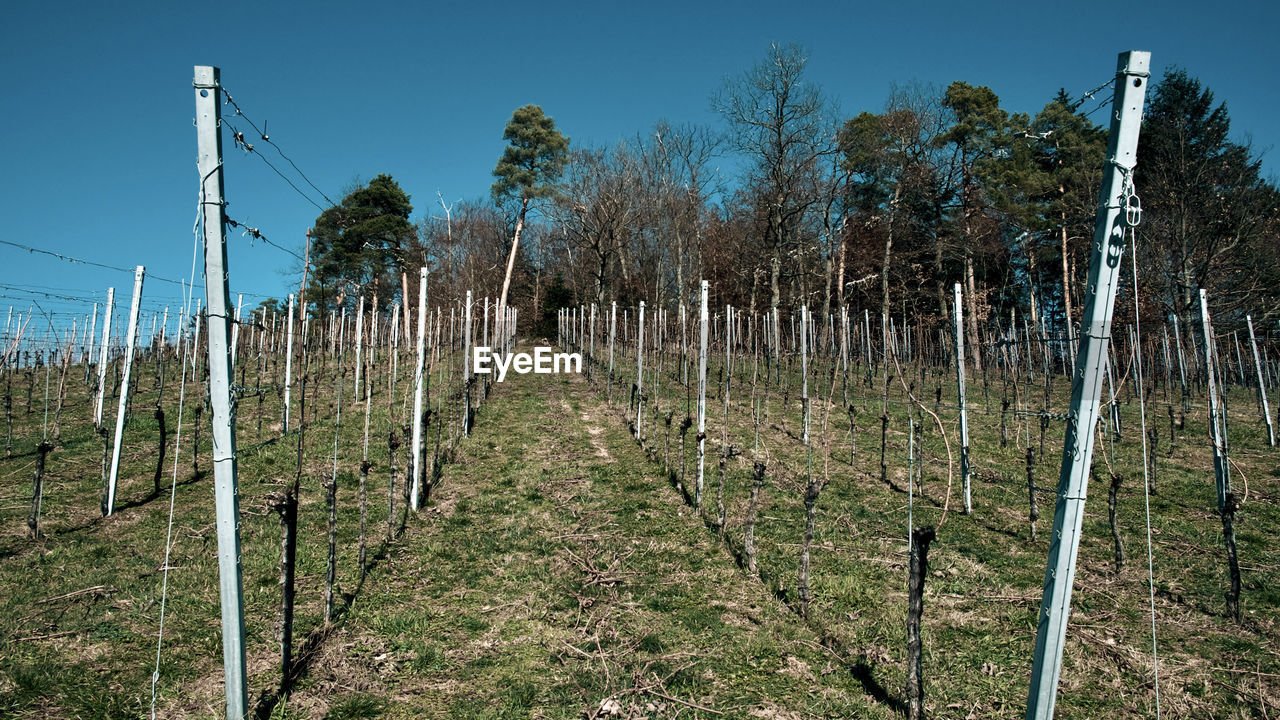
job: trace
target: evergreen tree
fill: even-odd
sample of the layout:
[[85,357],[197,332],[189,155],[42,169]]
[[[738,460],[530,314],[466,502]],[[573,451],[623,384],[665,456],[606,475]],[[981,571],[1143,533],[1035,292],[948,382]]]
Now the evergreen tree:
[[518,108],[506,126],[503,137],[509,143],[493,172],[497,179],[492,186],[491,193],[496,201],[513,200],[518,203],[515,227],[498,306],[502,308],[506,306],[520,238],[532,201],[554,195],[554,184],[566,165],[569,140],[557,130],[553,119],[545,115],[541,107],[532,104]]
[[[1029,281],[1024,289],[1029,293],[1024,306],[1032,308],[1037,319],[1048,322],[1048,316],[1057,315],[1064,324],[1079,315],[1073,299],[1081,296],[1079,285],[1086,267],[1106,145],[1106,132],[1075,111],[1071,102],[1062,91],[1032,119],[1024,114],[1013,114],[999,140],[999,149],[977,167],[988,196],[1005,223],[1012,252]],[[1061,271],[1058,280],[1053,279],[1055,265]]]
[[340,203],[326,210],[316,219],[312,234],[311,254],[313,269],[307,291],[308,302],[314,302],[317,311],[327,311],[354,302],[354,298],[367,289],[380,288],[379,304],[386,307],[392,299],[399,274],[405,270],[416,241],[415,229],[408,219],[413,210],[409,197],[389,174],[380,174],[367,185],[361,185],[346,195]]
[[1253,156],[1249,147],[1229,140],[1230,120],[1225,104],[1214,104],[1214,94],[1182,69],[1175,69],[1167,74],[1154,91],[1146,111],[1139,148],[1136,183],[1145,211],[1138,244],[1147,271],[1143,275],[1166,312],[1177,313],[1189,320],[1198,312],[1198,289],[1207,288],[1221,317],[1229,323],[1231,311],[1257,311],[1274,304],[1277,270],[1276,224],[1279,214],[1276,189],[1260,178],[1260,161]]
[[[961,177],[960,184],[958,221],[964,266],[966,328],[970,347],[978,347],[980,313],[975,264],[975,252],[982,240],[980,229],[984,224],[979,221],[984,213],[985,203],[978,180],[977,169],[981,163],[992,157],[998,148],[1000,136],[1007,130],[1008,113],[999,107],[999,99],[991,89],[985,86],[976,86],[957,80],[948,87],[943,103],[955,113],[956,121],[952,129],[940,138],[940,142],[949,143],[955,148]],[[982,369],[981,354],[974,354],[973,361],[978,370]]]

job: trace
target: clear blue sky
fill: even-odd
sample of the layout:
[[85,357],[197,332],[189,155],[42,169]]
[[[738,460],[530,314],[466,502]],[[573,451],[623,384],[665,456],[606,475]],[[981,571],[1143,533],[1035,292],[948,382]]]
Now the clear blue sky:
[[[575,144],[608,144],[649,130],[658,118],[720,126],[708,105],[710,93],[763,58],[770,42],[798,42],[810,51],[808,77],[838,101],[845,115],[882,108],[892,83],[945,84],[957,79],[991,86],[1009,110],[1036,112],[1063,86],[1076,95],[1112,77],[1118,51],[1150,50],[1157,79],[1173,64],[1200,78],[1229,107],[1235,136],[1265,151],[1280,142],[1277,45],[1271,36],[1280,25],[1277,3],[1107,3],[662,2],[426,3],[147,3],[5,3],[0,12],[0,238],[114,266],[147,265],[149,274],[177,280],[190,274],[197,185],[192,70],[194,64],[216,64],[234,98],[329,196],[337,200],[353,180],[390,172],[412,196],[416,217],[440,213],[436,191],[448,201],[486,196],[510,112],[526,102],[542,105]],[[242,154],[225,138],[226,186],[230,217],[260,228],[273,242],[301,251],[304,233],[319,213],[257,158]],[[0,313],[30,305],[19,287],[84,298],[102,298],[110,285],[127,304],[132,276],[0,246]],[[229,230],[231,286],[252,305],[266,295],[283,297],[296,282],[297,260]],[[179,305],[180,287],[149,279],[144,293],[147,310]],[[47,311],[87,313],[86,304],[35,296]],[[1268,151],[1264,171],[1274,178],[1280,165]],[[259,143],[268,159],[286,165]]]

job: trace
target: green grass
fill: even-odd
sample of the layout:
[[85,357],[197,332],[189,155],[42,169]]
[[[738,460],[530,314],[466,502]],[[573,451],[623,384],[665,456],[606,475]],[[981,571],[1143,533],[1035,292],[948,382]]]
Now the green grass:
[[[969,376],[974,514],[962,516],[953,373],[926,370],[921,395],[932,410],[935,387],[943,388],[939,414],[951,441],[955,474],[948,494],[946,449],[930,416],[924,415],[923,493],[915,496],[915,523],[936,524],[948,513],[933,547],[925,617],[926,676],[947,679],[929,686],[933,715],[963,717],[970,712],[1017,716],[1024,702],[1061,452],[1062,422],[1050,422],[1041,457],[1038,422],[1009,424],[1008,447],[1000,448],[999,407],[1004,387],[997,371]],[[1264,678],[1280,669],[1280,659],[1268,645],[1275,637],[1277,565],[1266,532],[1280,520],[1275,501],[1274,457],[1253,406],[1252,392],[1234,386],[1230,392],[1235,491],[1243,493],[1242,470],[1249,480],[1250,502],[1237,518],[1237,541],[1244,573],[1242,629],[1225,617],[1226,564],[1220,521],[1214,509],[1213,474],[1201,394],[1194,398],[1171,456],[1162,388],[1148,408],[1160,433],[1158,493],[1152,497],[1155,577],[1158,626],[1164,711],[1177,717],[1260,716],[1279,699]],[[850,464],[848,417],[839,380],[831,390],[829,368],[821,360],[810,376],[816,473],[823,473],[821,423],[825,397],[832,391],[830,483],[821,494],[813,555],[815,602],[809,626],[885,672],[886,686],[896,691],[905,682],[902,628],[905,616],[907,397],[896,378],[889,384],[888,484],[880,482],[880,374],[870,388],[860,383],[864,370],[852,370],[848,397],[856,412],[858,454]],[[1087,510],[1058,713],[1060,717],[1154,716],[1138,400],[1120,387],[1123,439],[1099,444],[1095,463],[1105,478],[1103,452],[1125,479],[1119,498],[1119,523],[1128,558],[1122,573],[1114,574],[1104,481],[1095,482]],[[739,550],[753,455],[767,458],[769,470],[756,531],[762,582],[794,603],[807,459],[799,437],[802,424],[798,367],[784,367],[781,386],[760,379],[757,394],[763,412],[758,451],[751,411],[751,356],[735,367],[729,418],[729,441],[746,452],[729,463],[726,493],[729,508],[728,545]],[[669,449],[662,417],[673,411],[675,428],[686,411],[686,390],[676,383],[678,354],[672,354],[659,382],[657,357],[646,357],[648,456],[661,467],[665,455],[679,472],[679,434],[673,428]],[[713,519],[723,414],[722,363],[713,358],[709,367],[706,518]],[[1028,430],[1038,458],[1035,468],[1041,514],[1038,540],[1029,540],[1025,460]],[[1069,387],[1055,376],[1049,410],[1064,411]],[[1039,410],[1043,385],[1020,390],[1024,409]],[[615,360],[622,386],[634,380],[634,355]],[[630,417],[625,395],[615,386],[616,415]],[[1242,632],[1254,642],[1242,646],[1232,640]],[[691,440],[685,457],[690,469],[695,461]],[[910,368],[911,382],[921,388],[921,374]]]
[[[856,409],[858,457],[849,464],[847,414],[832,412],[830,481],[819,498],[809,621],[796,613],[796,580],[807,464],[794,368],[782,373],[787,390],[761,385],[761,449],[769,467],[756,533],[761,573],[753,578],[737,565],[756,434],[750,411],[750,357],[736,368],[728,420],[731,443],[746,451],[729,462],[726,489],[729,523],[723,540],[713,530],[722,418],[718,360],[710,370],[705,508],[700,518],[663,474],[664,454],[679,472],[679,424],[686,396],[672,359],[647,358],[649,400],[643,448],[630,437],[624,398],[633,374],[620,369],[609,406],[601,378],[523,375],[494,387],[470,438],[458,437],[456,391],[447,398],[442,446],[456,449],[426,507],[387,545],[387,431],[406,417],[406,361],[390,404],[385,370],[379,369],[371,416],[369,499],[370,573],[361,585],[358,567],[358,472],[364,407],[353,403],[350,374],[343,387],[338,496],[338,619],[309,659],[289,701],[274,705],[273,718],[581,718],[611,700],[636,717],[712,717],[696,705],[734,717],[893,717],[905,683],[906,400],[896,380],[890,390],[889,484],[879,482],[879,392],[851,374],[850,401]],[[101,443],[88,423],[89,393],[73,369],[58,448],[49,456],[41,540],[29,539],[25,523],[35,446],[43,432],[41,377],[28,414],[23,371],[13,373],[14,455],[0,464],[0,676],[0,717],[149,717],[173,449],[170,445],[159,496],[152,497],[156,434],[154,364],[144,360],[125,441],[117,514],[99,518]],[[1020,717],[1025,698],[1061,442],[1061,422],[1051,423],[1036,469],[1041,515],[1038,540],[1028,535],[1024,424],[1011,422],[1008,448],[999,443],[1000,378],[970,376],[974,514],[961,515],[958,472],[947,495],[947,453],[936,427],[926,415],[923,494],[915,497],[916,524],[944,523],[933,548],[923,623],[929,717]],[[1202,408],[1188,413],[1171,458],[1161,390],[1151,411],[1161,432],[1159,494],[1152,496],[1162,700],[1167,717],[1262,717],[1280,705],[1275,623],[1280,596],[1272,528],[1280,526],[1275,454],[1252,416],[1252,398],[1237,387],[1231,393],[1233,458],[1248,479],[1250,498],[1237,520],[1246,620],[1241,629],[1224,616],[1225,565]],[[1113,573],[1104,483],[1096,482],[1088,506],[1057,716],[1154,717],[1137,402],[1121,389],[1124,438],[1114,444],[1115,470],[1124,474],[1119,519],[1128,557],[1123,573]],[[189,398],[183,422],[158,707],[168,717],[218,717],[222,698],[216,545],[210,475],[193,475],[190,450],[194,401]],[[238,435],[246,630],[253,702],[276,686],[279,521],[267,500],[294,477],[298,436],[279,437],[280,396],[241,400]],[[330,357],[309,408],[299,528],[297,645],[321,626],[327,517],[321,480],[332,468],[336,376]],[[922,393],[931,409],[935,386],[944,388],[940,417],[955,447],[954,383],[947,371],[927,370]],[[172,361],[164,396],[171,444],[178,418]],[[200,433],[200,470],[210,469],[207,415]],[[1062,410],[1068,387],[1055,377],[1050,409]],[[1043,388],[1021,388],[1025,408],[1038,409]],[[259,382],[250,364],[245,385],[272,385],[270,367]],[[831,386],[811,374],[811,394],[821,399]],[[820,447],[822,401],[815,400],[814,434]],[[670,449],[664,443],[666,412],[675,412]],[[686,457],[691,488],[695,454],[691,430]],[[439,373],[433,366],[431,408],[436,409]],[[634,367],[634,359],[619,351],[615,367]],[[406,441],[394,462],[403,481]],[[1039,451],[1039,426],[1031,420],[1031,444]],[[433,423],[426,434],[429,453],[437,440]]]

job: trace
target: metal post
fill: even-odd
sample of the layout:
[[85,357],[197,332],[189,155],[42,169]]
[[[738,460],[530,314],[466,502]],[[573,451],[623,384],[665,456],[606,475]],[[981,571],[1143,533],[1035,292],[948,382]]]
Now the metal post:
[[1216,344],[1207,304],[1207,290],[1199,289],[1199,296],[1204,337],[1204,350],[1208,392],[1210,433],[1213,447],[1218,509],[1220,513],[1226,506],[1226,495],[1231,492],[1227,454],[1227,445],[1224,425],[1225,419],[1222,411],[1217,381]]
[[1255,334],[1250,315],[1246,316],[1253,359],[1257,375],[1257,388],[1263,416],[1268,429],[1269,445],[1276,446],[1276,438],[1273,423],[1269,413],[1269,408],[1266,384],[1263,376],[1262,365],[1260,361]]
[[802,378],[802,412],[803,416],[802,433],[802,442],[807,446],[809,442],[810,414],[810,402],[808,392],[808,379],[807,375],[808,367],[808,337],[807,326],[810,321],[807,312],[807,305],[802,305],[800,317],[800,347]]
[[286,366],[284,392],[284,410],[282,432],[287,434],[290,424],[291,386],[292,382],[293,336],[295,296],[291,294],[287,297],[289,302],[288,313],[287,342],[286,349]]
[[1243,387],[1245,384],[1243,366],[1241,355],[1241,351],[1238,339],[1238,333],[1233,330],[1232,335],[1233,343],[1235,347],[1236,357],[1237,362],[1236,367],[1236,371],[1238,383]]
[[98,382],[97,395],[95,403],[95,427],[101,427],[105,389],[105,378],[108,364],[111,326],[114,309],[114,288],[108,288],[108,294],[104,314],[100,360],[98,370]]
[[1135,162],[1150,59],[1149,52],[1131,51],[1119,55],[1106,166],[1104,170],[1080,338],[1072,386],[1072,402],[1067,424],[1051,539],[1037,633],[1026,720],[1049,720],[1053,715],[1059,679],[1088,482],[1098,421],[1103,364],[1106,358],[1128,218],[1124,210],[1132,195],[1131,173]]
[[196,298],[196,323],[193,338],[193,353],[192,362],[193,378],[199,378],[199,370],[198,363],[200,356],[199,348],[204,315],[205,314],[202,308],[203,298]]
[[354,383],[355,389],[354,402],[360,402],[363,398],[363,388],[361,381],[363,338],[364,296],[360,295],[358,302],[358,310],[355,328],[355,350],[356,358],[354,374]]
[[608,372],[606,383],[607,385],[607,395],[611,403],[611,389],[614,360],[614,347],[616,331],[616,310],[617,302],[612,300],[609,330],[609,349]]
[[224,216],[222,157],[220,124],[219,69],[211,66],[196,66],[194,81],[198,135],[198,169],[201,186],[205,255],[205,278],[208,319],[208,345],[214,474],[227,718],[238,720],[247,716],[248,709],[244,643],[243,600],[241,576],[236,448],[231,387],[229,313]]
[[232,327],[231,348],[231,366],[233,373],[238,357],[238,340],[240,332],[240,327],[242,315],[243,292],[238,295],[236,310]]
[[123,363],[122,378],[116,423],[114,442],[108,481],[107,498],[104,514],[108,516],[113,513],[116,486],[117,482],[122,441],[129,391],[134,346],[136,341],[141,295],[145,271],[142,265],[135,268],[135,280]]
[[411,508],[416,512],[419,508],[419,496],[422,473],[421,463],[422,449],[422,417],[425,358],[425,340],[427,316],[426,310],[428,270],[425,266],[420,268],[415,371],[414,372],[414,404],[412,446],[412,484],[410,492]]
[[639,306],[637,345],[636,414],[635,425],[635,439],[640,440],[642,436],[641,426],[643,415],[643,362],[645,301],[640,301]]
[[695,508],[700,510],[704,479],[706,412],[707,355],[708,343],[708,303],[709,281],[702,280],[700,299],[700,346],[699,353],[697,424],[697,474],[695,492]]
[[965,373],[965,361],[961,287],[960,283],[954,283],[954,300],[953,323],[956,352],[955,353],[960,421],[961,447],[961,468],[964,503],[964,511],[966,515],[971,513],[971,496],[969,446],[969,435],[967,421],[967,411]]

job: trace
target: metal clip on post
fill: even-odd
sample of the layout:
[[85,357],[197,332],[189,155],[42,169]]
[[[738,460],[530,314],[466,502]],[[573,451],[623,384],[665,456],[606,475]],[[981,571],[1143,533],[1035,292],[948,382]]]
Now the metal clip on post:
[[1142,210],[1139,197],[1131,191],[1127,197],[1124,209],[1125,213],[1125,224],[1129,227],[1137,227],[1141,222]]

